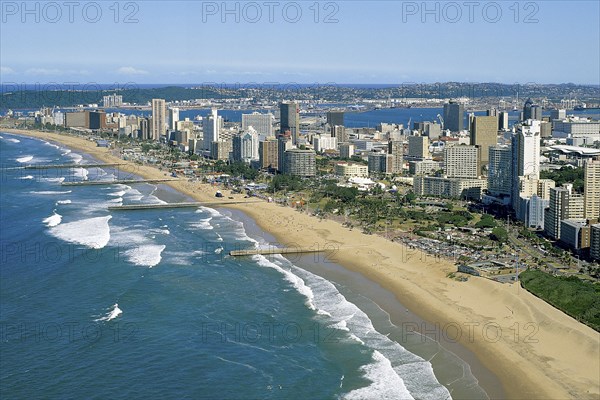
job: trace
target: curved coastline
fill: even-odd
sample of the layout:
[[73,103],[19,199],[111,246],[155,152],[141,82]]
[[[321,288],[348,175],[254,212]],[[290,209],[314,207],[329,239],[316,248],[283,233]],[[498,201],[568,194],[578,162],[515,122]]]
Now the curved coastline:
[[[341,247],[332,260],[348,269],[359,273],[393,293],[400,302],[424,320],[439,325],[441,334],[450,335],[475,354],[479,361],[500,379],[507,398],[519,399],[528,398],[562,399],[566,398],[597,399],[600,394],[600,334],[580,323],[524,290],[517,284],[498,284],[482,278],[472,278],[465,282],[457,282],[446,277],[447,273],[456,269],[450,262],[412,251],[402,245],[377,236],[368,236],[356,231],[350,231],[334,221],[318,219],[278,205],[266,202],[225,206],[242,211],[253,219],[260,228],[271,234],[281,243],[308,246],[328,244]],[[58,142],[85,152],[98,159],[107,162],[122,161],[94,143],[78,137],[42,132],[1,129],[4,131]],[[173,188],[200,201],[214,201],[213,186],[182,181],[167,183]],[[152,167],[131,164],[135,174],[154,179],[164,177],[164,173]]]

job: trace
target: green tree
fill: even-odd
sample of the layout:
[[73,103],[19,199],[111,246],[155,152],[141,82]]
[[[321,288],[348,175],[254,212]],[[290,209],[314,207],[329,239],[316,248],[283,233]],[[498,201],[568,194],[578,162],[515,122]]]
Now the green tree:
[[486,214],[482,216],[482,218],[475,225],[475,227],[480,228],[492,228],[496,227],[497,224],[493,216],[489,215],[490,214]]
[[496,241],[500,243],[504,243],[507,242],[508,238],[508,234],[505,228],[498,226],[492,230],[491,237],[491,239]]

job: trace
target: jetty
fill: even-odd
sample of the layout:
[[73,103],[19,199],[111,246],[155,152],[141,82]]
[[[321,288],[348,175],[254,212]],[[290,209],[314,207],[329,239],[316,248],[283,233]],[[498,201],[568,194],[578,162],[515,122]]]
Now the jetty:
[[316,249],[312,248],[300,248],[296,247],[288,248],[281,248],[271,247],[269,248],[257,249],[237,250],[233,250],[229,252],[229,256],[246,256],[259,255],[292,254],[298,254],[319,253],[328,251],[332,251],[332,249],[320,248]]
[[123,184],[130,185],[128,184],[151,183],[157,183],[166,182],[177,181],[177,179],[139,179],[137,180],[119,180],[101,181],[97,180],[87,181],[82,181],[62,182],[61,185],[64,186],[85,186],[104,185]]
[[59,164],[37,165],[28,165],[21,167],[16,168],[29,169],[37,169],[35,170],[44,169],[58,169],[79,168],[83,168],[106,167],[113,167],[122,165],[126,165],[126,163],[101,163],[97,164]]
[[192,202],[172,203],[146,204],[136,204],[113,206],[109,206],[107,210],[116,211],[126,211],[139,210],[160,209],[187,208],[211,207],[235,204],[257,203],[263,201],[220,201],[218,202]]

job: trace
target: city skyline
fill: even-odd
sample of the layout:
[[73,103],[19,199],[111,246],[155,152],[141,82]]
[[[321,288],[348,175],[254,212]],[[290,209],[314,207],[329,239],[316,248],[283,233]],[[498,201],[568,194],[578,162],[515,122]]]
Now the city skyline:
[[[600,4],[591,1],[565,2],[478,2],[470,9],[462,3],[442,2],[375,2],[366,4],[358,2],[276,2],[272,9],[261,3],[180,2],[170,3],[168,12],[160,2],[141,2],[121,3],[80,3],[71,10],[61,3],[2,3],[2,33],[0,41],[1,82],[124,82],[178,84],[205,82],[246,82],[351,83],[438,82],[442,81],[524,83],[559,83],[600,84],[600,28],[597,23]],[[281,31],[286,31],[293,44],[282,58]],[[153,37],[157,26],[164,27],[165,33],[154,38],[151,46],[144,38]],[[33,51],[23,52],[22,43],[40,43]]]

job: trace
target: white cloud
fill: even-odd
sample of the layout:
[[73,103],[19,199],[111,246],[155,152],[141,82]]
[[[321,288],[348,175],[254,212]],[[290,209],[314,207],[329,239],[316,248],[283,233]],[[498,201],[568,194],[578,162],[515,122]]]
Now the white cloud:
[[133,67],[129,66],[125,66],[117,69],[117,73],[119,74],[126,75],[143,75],[148,74],[148,71],[143,70],[141,69],[137,69]]
[[15,72],[12,68],[4,66],[0,66],[0,74],[6,74],[4,75],[13,74]]
[[58,75],[62,72],[58,69],[37,68],[36,68],[30,68],[25,71],[25,74],[30,75]]

